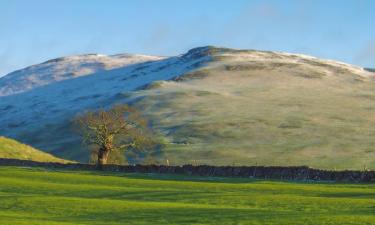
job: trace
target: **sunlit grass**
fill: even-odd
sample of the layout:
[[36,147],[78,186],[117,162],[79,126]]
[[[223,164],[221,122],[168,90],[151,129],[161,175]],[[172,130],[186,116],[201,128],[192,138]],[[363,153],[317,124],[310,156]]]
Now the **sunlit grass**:
[[[346,72],[332,73],[325,72],[325,68],[304,66],[294,70],[286,66],[271,68],[267,63],[261,68],[249,68],[233,64],[234,71],[225,69],[231,63],[227,60],[225,66],[209,67],[203,70],[206,76],[201,76],[197,79],[188,79],[181,82],[164,82],[157,87],[134,93],[134,99],[140,99],[136,104],[151,118],[156,129],[160,130],[171,140],[164,153],[172,164],[183,164],[196,162],[200,164],[223,165],[281,165],[285,166],[302,165],[325,169],[375,169],[374,135],[375,131],[375,82]],[[306,76],[317,72],[326,74],[318,78]],[[249,66],[253,65],[250,61]]]
[[0,224],[375,224],[375,186],[371,184],[298,183],[231,178],[194,177],[174,175],[140,174],[119,174],[95,172],[86,172],[52,171],[41,169],[34,169],[4,167],[0,169]]
[[45,162],[68,162],[68,161],[55,157],[52,155],[38,150],[27,145],[23,144],[11,139],[3,137],[0,136],[0,158],[8,158],[25,160],[29,160]]

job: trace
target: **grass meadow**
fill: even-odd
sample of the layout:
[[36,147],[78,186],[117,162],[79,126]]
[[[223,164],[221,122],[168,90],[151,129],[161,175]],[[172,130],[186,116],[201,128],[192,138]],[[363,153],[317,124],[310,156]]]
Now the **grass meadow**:
[[57,171],[35,168],[0,167],[0,224],[28,224],[138,224],[315,224],[375,224],[375,184],[320,183],[269,181],[249,179],[200,177],[152,174],[126,174],[79,171]]

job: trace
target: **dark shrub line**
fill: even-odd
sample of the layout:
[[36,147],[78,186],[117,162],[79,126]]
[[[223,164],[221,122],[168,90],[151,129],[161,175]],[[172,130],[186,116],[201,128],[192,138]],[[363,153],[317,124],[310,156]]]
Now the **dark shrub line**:
[[[150,173],[173,174],[181,174],[203,176],[241,177],[246,178],[271,179],[287,180],[306,181],[310,180],[315,181],[329,181],[352,182],[375,182],[375,171],[356,171],[350,170],[338,171],[334,171],[315,169],[304,166],[285,167],[269,166],[271,167],[259,166],[214,166],[202,165],[196,166],[190,165],[176,166],[154,165],[103,165],[100,170],[113,172],[136,173]],[[65,164],[61,163],[39,162],[31,161],[27,160],[9,159],[0,158],[0,166],[11,166],[34,167],[39,167],[55,169],[84,170],[97,170],[96,165],[88,164],[73,163]]]

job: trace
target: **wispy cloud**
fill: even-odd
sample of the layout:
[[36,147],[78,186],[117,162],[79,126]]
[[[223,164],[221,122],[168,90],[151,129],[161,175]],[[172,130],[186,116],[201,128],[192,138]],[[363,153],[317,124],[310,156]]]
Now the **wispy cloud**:
[[373,39],[365,44],[365,45],[359,53],[356,59],[357,62],[361,64],[373,67],[375,67],[375,39]]

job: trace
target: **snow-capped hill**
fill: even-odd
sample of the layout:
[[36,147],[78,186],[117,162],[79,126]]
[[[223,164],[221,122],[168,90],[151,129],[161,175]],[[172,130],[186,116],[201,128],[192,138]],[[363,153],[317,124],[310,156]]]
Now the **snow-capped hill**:
[[88,75],[99,72],[127,66],[134,64],[163,59],[163,57],[143,55],[124,54],[110,55],[110,56],[98,54],[86,54],[84,55],[80,55],[57,58],[13,72],[1,78],[0,79],[0,96],[9,95],[26,91],[38,87],[59,81],[78,77]]
[[[145,56],[123,55],[108,56],[98,55],[71,56],[52,60],[9,75],[0,81],[9,80],[7,84],[0,83],[0,89],[21,83],[22,78],[37,78],[47,80],[52,77],[49,84],[20,93],[0,97],[0,135],[10,137],[64,158],[85,161],[88,154],[81,145],[79,138],[71,129],[71,121],[77,113],[121,103],[129,103],[140,109],[152,123],[153,127],[165,135],[169,142],[168,157],[176,163],[190,163],[190,159],[198,159],[200,163],[226,165],[234,162],[246,165],[260,162],[267,163],[271,161],[275,163],[289,162],[295,165],[307,164],[312,166],[333,165],[338,161],[351,160],[356,169],[365,164],[375,166],[375,161],[368,150],[373,144],[375,104],[375,84],[371,70],[339,62],[302,55],[268,51],[240,50],[207,46],[192,49],[184,54],[166,58]],[[344,146],[354,146],[355,154],[349,149]],[[87,72],[90,76],[82,76]],[[64,74],[68,77],[64,80]]]
[[[114,102],[119,96],[122,101],[121,97],[124,93],[134,90],[158,80],[168,80],[181,75],[196,68],[196,65],[209,61],[210,57],[201,57],[189,60],[182,57],[171,57],[163,59],[159,57],[153,58],[143,56],[142,59],[146,58],[149,60],[133,60],[125,66],[120,67],[109,70],[104,70],[94,73],[89,76],[83,76],[52,83],[25,92],[12,95],[0,96],[0,125],[0,134],[15,137],[28,130],[40,129],[41,124],[49,124],[54,123],[68,119],[72,116],[89,108],[94,108],[103,107]],[[117,55],[114,57],[129,59],[128,55]],[[74,60],[63,58],[62,61],[78,61]],[[44,64],[56,63],[54,59],[53,62],[47,62]],[[25,77],[30,77],[25,71]],[[86,57],[100,57],[91,55]],[[45,76],[51,76],[49,73]]]

